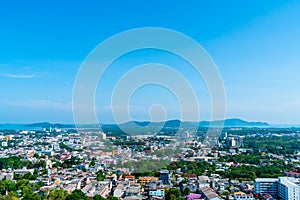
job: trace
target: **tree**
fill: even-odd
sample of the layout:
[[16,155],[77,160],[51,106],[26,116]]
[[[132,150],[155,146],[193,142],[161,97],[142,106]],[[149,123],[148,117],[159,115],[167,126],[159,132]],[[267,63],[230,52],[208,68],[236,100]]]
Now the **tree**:
[[67,191],[60,189],[53,189],[55,190],[51,190],[47,196],[47,200],[64,200],[66,199],[68,195]]
[[41,198],[38,193],[33,193],[32,188],[29,186],[24,186],[24,187],[22,191],[22,200],[41,200]]
[[30,172],[26,173],[23,177],[23,179],[29,179],[31,177],[31,173]]
[[39,158],[39,154],[37,153],[35,153],[34,156],[35,158]]
[[45,185],[45,183],[41,181],[39,181],[39,182],[34,184],[34,186],[33,186],[36,191],[38,190]]
[[190,194],[191,191],[189,187],[185,187],[184,191],[183,189],[183,194],[186,195]]
[[0,195],[0,200],[18,200],[18,196],[17,196],[16,192],[9,192],[8,195]]
[[93,200],[105,200],[105,198],[100,195],[96,194],[93,198]]
[[66,200],[88,200],[88,198],[81,190],[77,189],[75,189],[71,194],[66,197]]
[[96,163],[95,164],[95,159],[92,159],[90,163],[90,166],[93,167],[94,167]]
[[97,177],[97,181],[103,181],[105,178],[105,176],[101,170],[100,170],[96,173]]
[[0,194],[3,194],[4,195],[8,186],[11,182],[7,180],[3,180],[5,181],[1,181],[0,184]]
[[176,188],[171,188],[166,190],[166,194],[165,197],[166,195],[166,200],[173,200],[178,198],[182,196],[181,195],[180,189]]
[[118,200],[118,198],[113,196],[109,196],[105,199],[110,200]]
[[30,174],[29,180],[35,180],[39,177],[38,176],[37,174],[32,174],[31,176]]
[[172,194],[171,193],[168,199],[172,200],[176,200],[177,196],[176,198],[176,195]]
[[11,184],[8,184],[7,189],[10,193],[10,191],[13,192],[17,191],[16,185],[14,183],[9,183]]

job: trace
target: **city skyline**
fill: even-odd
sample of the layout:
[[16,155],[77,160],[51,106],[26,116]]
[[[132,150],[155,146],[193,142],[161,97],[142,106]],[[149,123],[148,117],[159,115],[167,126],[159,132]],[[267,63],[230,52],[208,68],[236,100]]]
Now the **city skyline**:
[[[217,1],[217,6],[214,2],[205,1],[174,4],[170,1],[145,3],[134,1],[130,4],[120,3],[103,3],[92,1],[86,5],[82,0],[76,3],[64,2],[47,2],[42,4],[32,1],[26,2],[16,1],[3,3],[0,9],[1,26],[0,39],[0,82],[1,86],[0,111],[0,123],[27,123],[44,121],[64,123],[73,123],[72,112],[72,96],[73,86],[79,67],[91,50],[108,37],[128,29],[144,27],[162,27],[175,30],[187,35],[202,45],[217,65],[223,80],[227,98],[227,118],[240,118],[250,121],[265,121],[272,124],[300,124],[300,95],[298,91],[299,81],[299,70],[300,24],[299,1],[255,1],[233,2]],[[110,110],[110,95],[117,80],[127,71],[140,64],[153,62],[165,64],[174,68],[187,77],[195,90],[200,101],[200,120],[210,120],[210,96],[201,77],[197,76],[187,63],[179,58],[166,52],[154,50],[144,50],[126,54],[113,64],[101,81],[95,97],[99,121],[105,123],[113,122]],[[148,120],[148,108],[155,104],[165,104],[169,119],[180,118],[177,101],[171,93],[160,87],[148,86],[137,91],[130,103],[134,120]]]

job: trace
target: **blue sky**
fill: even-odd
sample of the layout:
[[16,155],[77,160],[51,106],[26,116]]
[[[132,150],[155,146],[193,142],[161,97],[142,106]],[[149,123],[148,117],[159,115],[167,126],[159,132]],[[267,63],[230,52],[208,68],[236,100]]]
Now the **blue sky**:
[[[0,99],[0,123],[32,122],[43,121],[72,123],[72,96],[73,86],[80,64],[94,47],[110,36],[129,29],[141,27],[163,27],[179,31],[193,38],[203,46],[215,62],[218,67],[223,79],[227,97],[227,118],[238,117],[253,121],[265,121],[276,124],[300,124],[300,15],[300,1],[252,1],[147,1],[126,1],[12,1],[2,2],[0,6],[0,77],[1,94]],[[153,62],[163,63],[172,66],[186,76],[195,88],[201,105],[201,119],[210,119],[209,95],[201,78],[196,76],[189,67],[181,68],[187,63],[165,52],[146,50],[141,52],[134,52],[116,61],[100,83],[96,98],[99,120],[104,123],[113,121],[109,106],[111,91],[119,77],[128,70],[138,64]],[[155,86],[140,88],[129,102],[137,109],[132,109],[132,116],[138,120],[148,119],[147,109],[153,104],[164,104],[168,112],[168,118],[180,118],[177,100],[167,91]]]

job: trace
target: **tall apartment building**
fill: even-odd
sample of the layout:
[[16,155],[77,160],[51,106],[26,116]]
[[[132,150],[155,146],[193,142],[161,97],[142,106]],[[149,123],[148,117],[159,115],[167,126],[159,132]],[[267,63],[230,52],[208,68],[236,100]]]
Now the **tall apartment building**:
[[296,179],[294,178],[280,177],[278,181],[278,196],[283,199],[294,200],[300,200],[300,182]]
[[241,147],[243,144],[243,138],[239,136],[229,136],[231,137],[227,137],[227,146],[232,147]]
[[161,179],[164,185],[169,185],[170,183],[170,178],[169,171],[167,170],[161,170],[160,173],[160,181]]
[[256,178],[255,181],[255,193],[260,195],[262,196],[268,194],[270,194],[273,198],[277,198],[278,196],[278,178]]
[[264,195],[268,194],[272,195],[273,198],[280,198],[284,200],[300,200],[300,183],[296,178],[286,177],[280,177],[278,178],[259,178],[255,179],[255,193],[260,195]]

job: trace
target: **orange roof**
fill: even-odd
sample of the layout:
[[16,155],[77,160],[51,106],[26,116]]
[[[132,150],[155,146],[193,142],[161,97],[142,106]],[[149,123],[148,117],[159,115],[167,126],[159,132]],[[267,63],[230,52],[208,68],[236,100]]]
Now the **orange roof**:
[[152,177],[146,176],[148,177],[140,177],[139,180],[158,180],[158,178],[156,177]]

